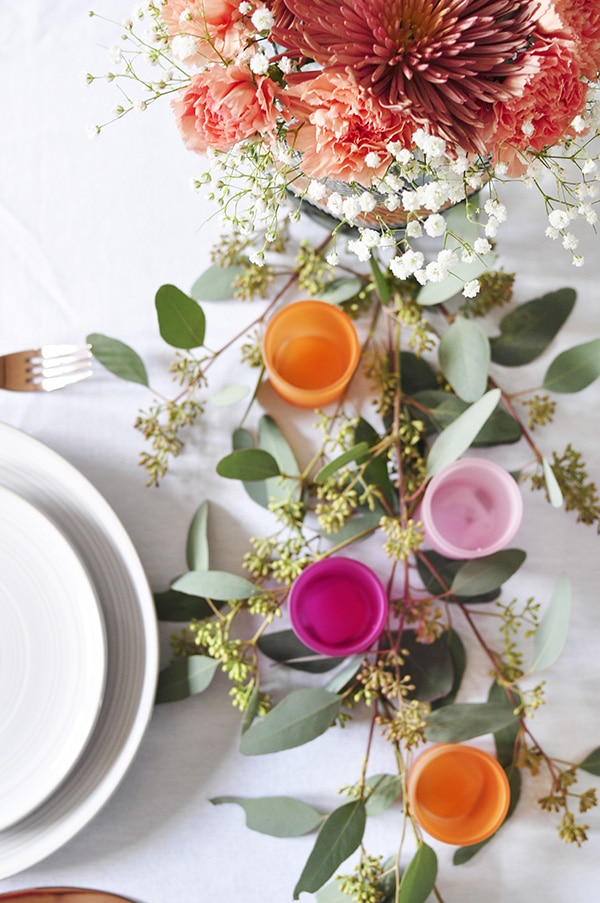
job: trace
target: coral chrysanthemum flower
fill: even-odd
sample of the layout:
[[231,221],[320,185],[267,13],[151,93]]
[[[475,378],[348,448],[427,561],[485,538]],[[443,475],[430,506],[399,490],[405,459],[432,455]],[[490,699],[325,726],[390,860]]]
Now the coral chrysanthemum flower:
[[529,0],[349,0],[285,0],[286,5],[302,24],[293,29],[277,28],[274,37],[287,48],[313,59],[329,69],[345,69],[383,105],[405,111],[433,132],[472,151],[487,153],[480,128],[495,101],[508,101],[515,89],[515,80],[506,88],[504,79],[521,71],[519,56],[531,43],[538,4]]

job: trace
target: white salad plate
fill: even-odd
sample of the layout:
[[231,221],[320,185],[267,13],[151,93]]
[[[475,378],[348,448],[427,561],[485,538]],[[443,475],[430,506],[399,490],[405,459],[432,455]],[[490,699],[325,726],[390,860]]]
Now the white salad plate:
[[28,502],[8,489],[0,487],[0,831],[20,820],[46,799],[61,783],[77,760],[89,737],[99,711],[105,680],[105,650],[104,627],[95,592],[81,561],[62,534],[49,519]]
[[0,485],[29,502],[55,525],[83,565],[97,597],[105,632],[105,684],[99,711],[90,735],[72,768],[48,798],[18,821],[0,832],[0,880],[32,866],[65,844],[95,816],[117,788],[135,757],[149,722],[153,707],[158,673],[158,631],[151,590],[135,547],[117,516],[102,496],[80,472],[59,455],[39,441],[14,428],[0,423]]

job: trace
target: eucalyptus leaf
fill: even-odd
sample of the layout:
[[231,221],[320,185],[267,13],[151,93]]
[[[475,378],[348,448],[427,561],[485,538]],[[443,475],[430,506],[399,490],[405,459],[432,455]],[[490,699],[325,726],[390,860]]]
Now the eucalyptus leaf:
[[243,714],[241,725],[241,732],[245,733],[249,728],[258,714],[260,704],[261,696],[258,686],[255,686],[250,695],[247,706]]
[[362,290],[364,285],[363,280],[356,276],[338,278],[328,283],[321,292],[321,298],[331,303],[338,305],[355,297]]
[[258,588],[254,584],[242,577],[218,570],[189,571],[178,578],[172,584],[172,589],[195,596],[201,596],[206,598],[224,601],[243,600],[249,598],[258,592]]
[[[430,594],[438,596],[447,593],[453,582],[456,575],[466,562],[465,560],[447,558],[434,550],[425,550],[420,552],[417,561],[417,569],[425,587]],[[446,598],[450,602],[457,601],[471,604],[493,602],[499,595],[499,588],[477,596],[463,596],[455,592]]]
[[427,739],[436,742],[462,742],[489,733],[493,733],[514,723],[516,716],[503,703],[454,703],[450,705],[441,707],[431,712],[425,734]]
[[247,386],[239,384],[235,384],[224,387],[209,397],[211,403],[219,407],[223,407],[230,406],[237,403],[248,395],[250,390]]
[[188,622],[193,619],[204,620],[214,615],[215,610],[223,606],[223,600],[214,600],[210,605],[204,597],[179,592],[173,589],[154,593],[154,600],[157,617],[159,621]]
[[332,812],[324,822],[317,836],[316,841],[294,890],[293,897],[296,901],[302,892],[314,893],[328,881],[338,868],[358,847],[362,840],[366,823],[366,811],[364,803],[359,799],[347,803]]
[[[521,729],[521,725],[519,720],[515,720],[515,722],[493,733],[496,750],[496,756],[501,765],[506,769],[510,767],[514,761],[515,747],[516,741]],[[513,711],[518,703],[510,699],[506,688],[494,681],[488,694],[488,702],[504,705],[508,711]]]
[[561,574],[557,579],[547,611],[539,624],[534,637],[534,659],[529,671],[534,672],[541,671],[553,665],[560,655],[566,642],[568,634],[571,608],[571,584],[567,574]]
[[[258,427],[258,447],[270,454],[277,463],[281,473],[285,474],[291,477],[298,476],[300,472],[294,452],[281,431],[274,419],[268,415],[263,415],[260,419]],[[273,499],[286,500],[292,496],[298,496],[299,482],[292,479],[283,479],[278,477],[267,480],[265,488],[268,502]]]
[[187,350],[202,346],[204,342],[206,323],[204,312],[198,303],[175,286],[169,284],[159,287],[155,297],[155,304],[158,317],[160,334],[165,341],[174,347]]
[[275,837],[295,837],[307,834],[316,829],[322,823],[322,815],[312,807],[302,801],[286,796],[276,796],[257,798],[245,798],[237,796],[224,796],[212,798],[210,802],[214,805],[233,803],[239,805],[244,811],[246,818],[246,824],[249,829]]
[[593,775],[600,777],[600,745],[590,753],[577,767]]
[[489,342],[481,327],[472,320],[458,316],[443,334],[439,346],[439,362],[442,371],[458,396],[465,401],[473,402],[480,398],[486,390],[491,356]]
[[319,889],[316,895],[317,903],[348,903],[348,895],[340,890],[340,882],[336,877],[333,881],[325,885]]
[[[262,507],[267,508],[269,503],[269,498],[267,488],[267,481],[263,480],[259,481],[242,481],[245,491],[251,499]],[[247,430],[240,427],[233,432],[232,442],[234,451],[238,451],[248,449],[252,449],[255,447],[253,435]]]
[[91,346],[92,353],[104,367],[119,378],[147,386],[149,385],[146,368],[141,358],[131,347],[116,339],[97,333],[92,333],[87,336],[86,340]]
[[174,661],[159,673],[155,702],[159,704],[181,700],[190,696],[203,692],[210,685],[219,664],[215,659],[201,655],[192,655]]
[[442,698],[450,693],[454,682],[454,669],[452,657],[447,644],[442,635],[431,642],[424,643],[418,641],[416,631],[412,630],[404,630],[400,640],[403,662],[400,673],[404,677],[410,677],[410,682],[414,689],[410,691],[410,696],[420,701],[426,701],[430,702]]
[[208,301],[231,300],[234,296],[236,279],[245,272],[244,267],[240,265],[235,265],[224,267],[216,263],[208,267],[196,280],[192,286],[190,293],[193,298],[200,301]]
[[[391,482],[388,469],[386,453],[382,451],[381,455],[375,456],[364,469],[363,478],[365,482],[378,488],[389,507],[395,510],[397,506],[396,494]],[[371,448],[379,444],[381,438],[371,424],[363,418],[359,418],[354,436],[356,444],[365,443]]]
[[469,447],[483,426],[497,406],[501,396],[500,389],[492,389],[471,405],[436,438],[432,444],[427,459],[427,476],[430,477],[447,465],[458,459]]
[[453,267],[453,272],[440,282],[429,282],[420,289],[417,298],[418,303],[424,306],[435,305],[447,301],[462,292],[465,283],[477,279],[492,268],[495,259],[493,255],[484,255],[470,263],[460,263]]
[[392,806],[400,798],[402,791],[402,775],[398,774],[377,774],[367,778],[366,783],[368,790],[368,794],[366,798],[366,810],[368,816],[375,816],[380,814]]
[[543,384],[544,389],[558,393],[573,393],[583,390],[600,376],[600,337],[593,340],[573,347],[559,354],[551,363],[544,377]]
[[350,463],[357,462],[361,462],[366,457],[369,450],[369,446],[367,442],[360,442],[327,463],[318,473],[315,478],[315,482],[319,483],[323,482],[340,469]]
[[261,481],[280,474],[279,466],[273,456],[264,450],[255,448],[250,448],[233,451],[218,462],[216,470],[219,475],[231,479],[238,479],[246,482]]
[[292,692],[277,705],[260,721],[256,721],[243,735],[240,742],[240,751],[246,755],[257,755],[270,753],[302,745],[324,733],[331,725],[341,708],[341,700],[339,696],[322,689],[300,689]]
[[453,681],[449,692],[444,696],[432,702],[432,709],[444,705],[449,705],[453,703],[459,691],[466,668],[467,660],[466,651],[463,643],[458,633],[452,628],[447,628],[442,634],[440,638],[446,645],[452,662],[453,674]]
[[186,558],[189,571],[204,571],[209,569],[208,521],[209,511],[209,505],[206,500],[198,508],[195,513],[188,530],[186,541]]
[[412,352],[402,351],[400,354],[400,367],[401,387],[403,394],[410,396],[414,396],[419,392],[430,390],[437,390],[438,386],[437,373],[426,359]]
[[371,270],[373,275],[376,288],[379,296],[384,305],[388,303],[390,299],[390,288],[389,283],[382,271],[377,261],[374,256],[370,256],[370,262]]
[[562,506],[563,502],[563,494],[552,467],[547,459],[543,456],[542,464],[544,480],[549,501],[552,506],[558,508]]
[[526,559],[526,553],[519,549],[502,549],[495,553],[475,559],[469,560],[461,564],[452,581],[451,592],[461,597],[480,596],[494,591],[516,573]]
[[[420,416],[425,422],[429,432],[439,432],[443,430],[468,408],[468,403],[452,393],[441,390],[426,390],[415,394],[414,400],[420,404],[426,406],[430,410],[425,414],[420,410]],[[472,447],[487,447],[503,444],[515,443],[521,438],[522,432],[520,425],[510,414],[501,408],[497,408],[483,426],[471,443]]]
[[365,657],[361,654],[357,654],[348,658],[345,665],[332,677],[325,687],[325,689],[332,693],[341,693],[355,677],[361,668]]
[[323,531],[323,535],[327,536],[335,541],[336,545],[353,542],[366,538],[371,535],[378,527],[384,510],[380,507],[372,511],[354,515],[348,519],[344,525],[339,529],[330,534]]
[[329,671],[336,667],[342,662],[344,658],[331,658],[315,652],[303,643],[290,628],[284,630],[263,634],[257,643],[261,652],[272,660],[298,670],[313,673],[321,673]]
[[400,884],[399,903],[425,903],[433,890],[436,881],[438,864],[436,854],[433,849],[425,843],[421,842],[413,859],[409,862]]
[[547,347],[557,334],[572,311],[576,298],[576,292],[570,288],[563,288],[518,306],[504,317],[499,324],[500,334],[490,340],[492,360],[496,363],[506,366],[520,366],[529,363],[538,357]]

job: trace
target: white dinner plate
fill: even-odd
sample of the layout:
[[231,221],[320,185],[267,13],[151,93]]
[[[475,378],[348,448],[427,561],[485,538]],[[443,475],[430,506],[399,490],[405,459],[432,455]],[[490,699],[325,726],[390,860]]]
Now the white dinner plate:
[[46,801],[17,823],[0,832],[0,880],[17,873],[40,861],[72,838],[104,805],[122,780],[137,752],[152,713],[158,672],[158,631],[152,595],[138,555],[126,531],[110,506],[86,478],[64,459],[39,441],[16,429],[0,423],[0,485],[12,490],[47,515],[63,534],[83,562],[96,592],[104,620],[106,639],[106,679],[103,699],[93,731],[75,766],[55,792]]
[[85,746],[98,715],[105,679],[105,650],[104,627],[95,592],[81,561],[57,527],[30,503],[6,488],[0,487],[0,831],[20,820],[46,799],[66,777]]

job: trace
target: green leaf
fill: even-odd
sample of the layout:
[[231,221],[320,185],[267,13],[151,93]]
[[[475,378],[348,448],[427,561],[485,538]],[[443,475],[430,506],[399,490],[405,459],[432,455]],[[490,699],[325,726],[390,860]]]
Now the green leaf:
[[478,278],[492,267],[495,259],[493,255],[485,255],[471,263],[460,263],[455,266],[451,275],[440,282],[428,282],[419,292],[417,298],[418,303],[424,306],[436,305],[452,298],[462,292],[465,283]]
[[442,336],[439,346],[439,360],[440,366],[449,383],[460,398],[468,402],[473,402],[480,398],[486,390],[490,360],[490,349],[489,342],[481,327],[472,320],[458,316]]
[[252,830],[275,837],[295,837],[309,833],[317,828],[322,820],[321,814],[312,807],[302,801],[287,796],[276,796],[257,798],[246,798],[235,796],[214,797],[210,801],[214,806],[233,802],[241,807],[245,813],[247,827]]
[[241,726],[241,732],[245,733],[249,728],[258,714],[261,698],[261,694],[258,686],[255,686],[250,695],[247,706],[243,714]]
[[[273,456],[279,467],[280,472],[292,477],[299,475],[299,469],[294,452],[282,433],[277,424],[270,415],[263,415],[260,419],[258,427],[258,447]],[[266,482],[267,503],[273,499],[285,500],[298,493],[299,483],[295,480],[275,478]]]
[[[506,769],[512,765],[514,760],[515,747],[516,739],[519,734],[521,726],[519,721],[515,719],[515,722],[493,733],[496,750],[496,756],[501,765]],[[516,706],[516,702],[511,702],[506,689],[494,681],[488,694],[488,702],[499,704],[505,706],[508,711],[512,711]]]
[[562,491],[554,473],[552,467],[547,459],[543,456],[542,461],[542,465],[545,484],[549,500],[552,506],[558,508],[562,506],[563,500],[563,496]]
[[490,339],[492,361],[505,366],[520,366],[529,363],[538,357],[547,347],[557,334],[572,311],[576,298],[576,292],[570,288],[563,288],[521,305],[506,315],[499,324],[500,335]]
[[[472,246],[480,234],[480,225],[475,217],[469,214],[467,210],[467,203],[464,201],[455,205],[445,212],[446,230],[448,234],[449,232],[447,246],[456,247],[464,243]],[[471,196],[469,202],[472,210],[476,205],[477,201],[475,196]]]
[[566,642],[568,634],[571,608],[571,583],[566,574],[560,574],[557,580],[547,611],[539,624],[534,637],[534,660],[529,670],[531,672],[541,671],[553,665],[560,655]]
[[345,804],[332,812],[324,822],[317,836],[316,841],[294,890],[293,896],[296,901],[302,892],[314,893],[325,884],[338,868],[357,848],[361,842],[366,824],[366,811],[364,803],[359,799]]
[[401,668],[401,676],[410,676],[410,683],[415,687],[410,692],[410,696],[418,700],[431,702],[449,694],[453,686],[454,676],[453,660],[446,642],[442,636],[431,642],[425,643],[418,641],[416,631],[412,630],[404,630],[401,637],[400,646],[404,663]]
[[321,298],[331,303],[338,305],[355,297],[363,288],[365,282],[357,276],[338,278],[329,283],[321,292]]
[[[267,508],[269,503],[269,499],[267,491],[267,481],[243,481],[243,485],[246,492],[251,499],[262,507]],[[237,451],[254,448],[254,439],[251,433],[247,430],[243,428],[238,428],[233,432],[232,442],[234,451]]]
[[431,390],[437,390],[438,384],[436,372],[426,359],[418,356],[414,353],[404,351],[400,353],[400,365],[401,387],[403,394],[410,396],[414,396],[419,392]]
[[209,569],[209,552],[207,528],[208,524],[209,505],[206,500],[198,508],[195,513],[188,530],[186,542],[186,558],[188,567],[190,571],[204,571]]
[[280,474],[279,466],[273,456],[264,450],[255,448],[249,448],[234,451],[220,460],[217,465],[217,473],[226,478],[242,480],[246,482],[261,481]]
[[[366,483],[378,487],[383,497],[389,506],[394,509],[397,507],[396,494],[390,479],[387,462],[387,453],[382,451],[382,454],[375,457],[369,463],[363,473],[363,478]],[[381,437],[368,421],[360,418],[356,427],[354,436],[356,444],[365,443],[371,448],[375,446],[381,441]]]
[[224,267],[216,263],[210,266],[197,278],[192,287],[190,293],[193,298],[200,301],[208,301],[231,300],[234,296],[235,286],[234,281],[245,272],[244,267],[240,265]]
[[212,607],[205,598],[181,592],[171,589],[153,594],[157,616],[160,621],[187,622],[193,619],[203,620],[214,615],[214,609],[222,607],[223,600],[214,600]]
[[589,773],[600,777],[600,745],[588,755],[577,767]]
[[[429,432],[439,432],[444,429],[468,408],[469,404],[455,395],[442,390],[426,390],[415,394],[414,400],[430,409],[425,416],[421,409],[419,415],[420,419],[424,419]],[[517,442],[521,438],[522,432],[520,425],[509,413],[499,407],[495,410],[471,443],[472,447],[486,447]]]
[[231,406],[247,396],[250,390],[246,385],[236,384],[224,387],[210,397],[211,403],[219,407]]
[[485,423],[492,414],[500,400],[501,394],[499,389],[492,389],[475,402],[462,414],[447,427],[432,443],[427,459],[427,476],[431,477],[441,469],[459,458],[469,447]]
[[206,598],[224,601],[242,600],[247,599],[258,592],[258,588],[254,584],[242,577],[218,570],[207,570],[199,571],[189,571],[178,578],[172,583],[172,589],[195,596],[201,596]]
[[192,655],[184,658],[177,659],[159,673],[155,702],[158,704],[177,701],[202,692],[210,685],[219,663],[210,657],[201,655]]
[[386,278],[382,272],[376,259],[371,255],[370,260],[371,269],[374,279],[376,289],[381,300],[384,305],[388,303],[390,299],[390,287]]
[[342,658],[330,658],[316,653],[299,640],[292,629],[279,631],[263,634],[257,643],[261,652],[273,660],[286,666],[311,673],[322,673],[331,670],[341,663]]
[[160,287],[155,295],[155,304],[158,317],[160,334],[165,341],[174,347],[182,349],[190,349],[202,346],[204,341],[206,324],[204,312],[197,302],[175,286],[167,284]]
[[442,634],[440,639],[445,642],[452,661],[453,675],[453,680],[452,685],[448,694],[432,703],[432,707],[438,707],[442,705],[449,705],[453,703],[459,691],[466,668],[467,660],[465,648],[459,635],[453,628],[447,628]]
[[[447,593],[457,573],[466,562],[466,560],[450,559],[432,550],[427,550],[420,553],[417,560],[417,569],[425,587],[430,594],[438,596]],[[471,604],[492,602],[499,596],[499,588],[488,593],[477,596],[462,596],[455,593],[447,598],[452,603],[455,599]]]
[[402,775],[398,774],[394,775],[390,774],[378,774],[367,778],[366,785],[369,790],[366,800],[366,810],[368,816],[375,816],[380,814],[392,806],[399,798],[402,792]]
[[365,657],[361,654],[357,654],[347,659],[344,667],[340,669],[326,685],[325,689],[333,693],[341,693],[361,669]]
[[349,903],[349,896],[340,890],[340,883],[336,877],[333,881],[319,889],[316,895],[317,903]]
[[104,367],[119,378],[147,386],[149,385],[146,368],[141,358],[131,347],[116,339],[97,333],[92,333],[87,336],[86,340],[91,346],[92,353]]
[[315,478],[315,482],[320,483],[325,481],[338,470],[352,462],[360,462],[365,459],[369,450],[369,446],[367,442],[360,442],[327,463],[318,473]]
[[550,364],[543,381],[543,387],[547,390],[559,393],[573,393],[583,390],[600,376],[600,338],[575,346],[559,354]]
[[399,903],[425,903],[434,888],[437,875],[437,857],[433,849],[423,842],[419,846],[415,855],[408,865],[400,883]]
[[320,534],[330,539],[334,540],[336,544],[355,542],[360,539],[364,539],[371,535],[378,527],[384,510],[379,506],[373,511],[367,511],[363,514],[356,514],[347,520],[345,524],[339,529],[330,534],[324,531]]
[[495,553],[476,559],[469,560],[461,564],[452,582],[451,592],[461,597],[480,596],[494,591],[516,573],[526,559],[526,553],[518,549],[503,549]]
[[425,734],[427,739],[436,742],[462,742],[489,733],[493,733],[511,724],[516,720],[516,716],[503,703],[456,703],[438,708],[430,714]]
[[291,692],[260,721],[255,722],[242,736],[239,749],[244,755],[257,755],[270,753],[302,745],[324,733],[331,725],[341,708],[341,700],[339,696],[322,689],[302,689]]

